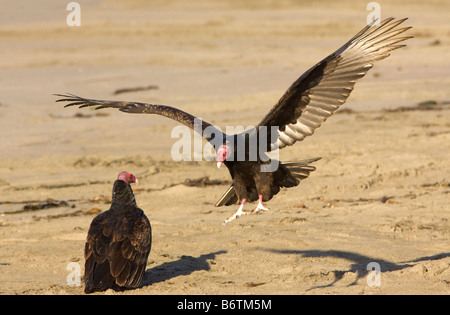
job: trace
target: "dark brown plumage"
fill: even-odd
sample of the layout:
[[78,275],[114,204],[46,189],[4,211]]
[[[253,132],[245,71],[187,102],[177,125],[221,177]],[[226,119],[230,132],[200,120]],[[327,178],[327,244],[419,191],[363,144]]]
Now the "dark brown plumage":
[[[242,201],[236,194],[236,185],[238,190],[247,192],[247,194],[242,193],[241,196],[251,202],[258,200],[259,196],[256,184],[258,182],[269,182],[270,186],[266,184],[265,189],[270,189],[266,192],[262,194],[266,200],[270,199],[279,192],[282,187],[288,188],[297,186],[301,180],[307,178],[311,172],[317,168],[309,164],[321,159],[319,158],[315,158],[296,162],[281,162],[277,170],[273,174],[259,171],[259,167],[249,172],[250,169],[255,168],[256,163],[239,163],[243,170],[236,169],[238,176],[254,173],[257,177],[254,181],[245,178],[239,179],[232,175],[233,183],[216,204],[216,207],[225,205],[226,206],[237,204]],[[231,164],[228,169],[235,171],[235,167]],[[261,177],[265,175],[270,177],[266,179]],[[225,165],[228,165],[225,160]],[[264,190],[264,187],[259,188]]]
[[85,246],[85,292],[89,293],[111,289],[118,291],[136,288],[141,285],[151,247],[151,226],[149,220],[141,209],[137,207],[130,183],[137,181],[131,173],[121,172],[114,183],[112,197],[112,203],[110,209],[94,218],[90,226]]
[[[262,201],[270,200],[281,188],[297,186],[301,179],[306,178],[315,168],[308,164],[320,158],[290,163],[279,163],[277,170],[262,171],[261,167],[272,161],[265,161],[266,156],[259,156],[255,159],[250,158],[248,138],[258,139],[257,149],[264,148],[269,152],[289,146],[309,136],[347,100],[357,80],[363,77],[373,66],[373,62],[389,57],[389,52],[404,46],[397,44],[413,36],[398,36],[411,27],[397,28],[407,19],[395,20],[389,17],[377,26],[367,26],[340,48],[308,70],[292,84],[277,103],[253,130],[235,135],[222,134],[220,146],[216,146],[218,166],[222,163],[226,165],[233,180],[233,184],[215,206],[241,203],[240,209],[231,217],[226,219],[224,223],[234,220],[244,213],[243,206],[247,200],[260,200],[254,212],[267,209],[262,205]],[[70,102],[67,106],[78,106],[83,107],[94,106],[98,109],[112,107],[128,113],[142,113],[162,115],[180,122],[200,133],[209,141],[217,140],[209,134],[203,134],[206,128],[215,128],[203,120],[201,127],[196,130],[194,126],[195,116],[169,106],[140,103],[97,100],[89,99],[70,94],[66,95],[57,94],[63,99],[56,100]],[[239,159],[237,144],[240,140],[246,143],[244,157]],[[262,132],[266,133],[265,143],[259,142]]]

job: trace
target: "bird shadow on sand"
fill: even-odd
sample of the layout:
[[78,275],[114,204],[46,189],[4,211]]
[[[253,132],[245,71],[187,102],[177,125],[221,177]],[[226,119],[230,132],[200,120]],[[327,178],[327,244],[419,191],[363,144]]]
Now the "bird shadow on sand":
[[374,257],[367,256],[351,252],[335,250],[288,250],[266,249],[266,251],[279,254],[296,255],[300,255],[305,258],[330,258],[328,257],[344,259],[352,262],[348,270],[335,270],[331,272],[334,274],[334,280],[330,283],[323,285],[310,287],[307,291],[310,291],[314,289],[324,288],[333,286],[344,277],[344,275],[350,272],[356,274],[355,280],[346,286],[356,285],[359,280],[368,276],[369,272],[372,272],[373,269],[366,270],[370,262],[374,262],[379,264],[381,273],[385,272],[403,270],[403,269],[415,266],[415,263],[427,260],[431,260],[442,259],[450,257],[450,253],[443,253],[432,256],[418,258],[413,260],[396,263]]
[[148,286],[175,278],[179,276],[188,275],[196,271],[203,271],[201,270],[210,271],[210,264],[207,260],[214,260],[217,254],[218,255],[227,253],[227,251],[223,250],[207,254],[201,255],[198,257],[187,256],[183,255],[178,260],[164,263],[160,265],[147,270],[145,272],[143,280],[142,287]]

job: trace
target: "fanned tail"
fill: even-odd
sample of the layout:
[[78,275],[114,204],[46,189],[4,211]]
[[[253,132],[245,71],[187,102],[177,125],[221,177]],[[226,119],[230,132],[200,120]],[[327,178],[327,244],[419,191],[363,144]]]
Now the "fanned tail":
[[[319,156],[318,158],[314,158],[300,161],[296,162],[290,162],[280,163],[284,166],[289,170],[291,174],[297,181],[296,185],[294,185],[294,186],[298,185],[300,181],[308,177],[311,172],[317,169],[316,168],[316,167],[309,164],[321,159]],[[284,186],[287,187],[293,187],[291,186]]]
[[[290,187],[297,186],[303,179],[307,178],[312,171],[316,170],[316,167],[309,164],[322,159],[320,157],[294,162],[282,162],[281,164],[289,170],[292,175],[296,180],[296,184],[292,183],[290,184],[286,183],[283,187]],[[234,188],[233,183],[215,205],[216,207],[233,205],[238,203],[239,201]],[[254,201],[258,199],[258,194],[253,192],[250,196],[249,201]]]

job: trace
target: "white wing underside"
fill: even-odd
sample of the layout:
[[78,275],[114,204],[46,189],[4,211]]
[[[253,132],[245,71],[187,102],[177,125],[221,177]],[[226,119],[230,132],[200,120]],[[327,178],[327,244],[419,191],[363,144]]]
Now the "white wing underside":
[[284,131],[278,130],[278,139],[276,143],[272,145],[271,149],[282,148],[292,145],[297,141],[301,141],[307,136],[312,135],[317,128],[341,106],[347,99],[354,87],[356,81],[364,76],[373,66],[373,62],[388,57],[390,51],[405,46],[396,44],[411,37],[412,36],[400,37],[396,37],[411,27],[394,29],[406,19],[399,20],[389,24],[393,19],[392,17],[381,22],[379,26],[369,26],[365,28],[347,43],[327,58],[333,57],[327,67],[326,66],[324,75],[320,82],[315,87],[311,88],[307,96],[310,100],[295,123],[287,124]]

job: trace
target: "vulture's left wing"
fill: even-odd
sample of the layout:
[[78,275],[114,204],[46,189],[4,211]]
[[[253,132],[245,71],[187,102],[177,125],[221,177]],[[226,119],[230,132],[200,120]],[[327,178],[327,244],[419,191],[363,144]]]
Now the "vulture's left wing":
[[[388,57],[390,51],[405,46],[397,44],[413,36],[398,36],[412,27],[397,28],[407,18],[395,21],[394,18],[389,18],[381,22],[379,26],[367,26],[363,29],[344,45],[335,52],[324,59],[307,71],[291,85],[278,102],[258,125],[258,127],[267,126],[267,132],[268,148],[274,149],[292,145],[310,135],[346,101],[354,87],[356,81],[361,78],[372,68],[375,61]],[[271,143],[270,126],[278,126],[277,143]]]

